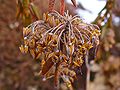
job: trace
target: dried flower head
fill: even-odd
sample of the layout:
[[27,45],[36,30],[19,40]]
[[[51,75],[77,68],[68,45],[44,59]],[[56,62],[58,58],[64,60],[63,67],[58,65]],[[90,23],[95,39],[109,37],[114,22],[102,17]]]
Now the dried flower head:
[[41,75],[43,75],[45,80],[49,78],[54,77],[55,85],[58,86],[59,84],[59,79],[62,78],[63,80],[70,89],[71,85],[71,84],[76,76],[75,68],[81,67],[84,61],[84,59],[83,59],[88,51],[93,47],[98,45],[99,43],[99,38],[100,32],[99,28],[95,25],[84,23],[79,16],[72,16],[68,14],[68,12],[63,16],[58,13],[59,12],[53,11],[52,13],[46,14],[43,15],[43,20],[36,21],[25,28],[23,28],[24,43],[24,47],[23,45],[21,45],[20,49],[22,53],[26,53],[28,52],[31,54],[33,58],[38,59],[41,61]]

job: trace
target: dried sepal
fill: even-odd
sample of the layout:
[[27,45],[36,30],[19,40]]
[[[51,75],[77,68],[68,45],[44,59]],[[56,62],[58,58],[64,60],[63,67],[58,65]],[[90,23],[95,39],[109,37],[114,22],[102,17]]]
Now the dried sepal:
[[50,69],[54,64],[54,61],[53,63],[52,58],[49,58],[46,62],[45,60],[45,64],[43,66],[42,71],[42,75],[45,75]]
[[29,46],[30,48],[34,48],[35,46],[35,39],[31,39],[29,42]]
[[41,55],[41,53],[37,53],[36,58],[37,59],[39,59]]
[[80,67],[83,63],[84,62],[82,58],[83,57],[78,57],[80,58],[76,58],[73,62],[75,66]]
[[36,56],[36,54],[34,49],[30,49],[30,51],[29,49],[30,53],[34,59]]
[[31,30],[27,28],[23,28],[23,35],[24,37],[29,35],[31,31]]
[[28,46],[24,45],[26,46],[21,45],[19,48],[22,53],[27,53],[28,51]]
[[52,66],[49,71],[45,74],[43,79],[44,81],[53,77],[54,77],[55,69],[55,68],[56,67]]

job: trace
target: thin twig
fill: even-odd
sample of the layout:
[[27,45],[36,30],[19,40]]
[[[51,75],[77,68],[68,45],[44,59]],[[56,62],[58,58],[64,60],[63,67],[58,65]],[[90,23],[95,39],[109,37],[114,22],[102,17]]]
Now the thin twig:
[[90,67],[88,61],[88,52],[87,50],[85,58],[85,62],[87,70],[86,81],[86,90],[89,90],[90,78]]

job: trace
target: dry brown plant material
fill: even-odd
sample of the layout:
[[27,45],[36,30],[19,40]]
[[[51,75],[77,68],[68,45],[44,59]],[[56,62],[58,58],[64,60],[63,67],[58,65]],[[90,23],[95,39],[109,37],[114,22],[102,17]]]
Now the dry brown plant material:
[[33,58],[38,59],[41,61],[41,71],[40,69],[41,74],[44,78],[44,80],[45,80],[49,78],[54,77],[55,86],[57,86],[58,88],[60,77],[65,82],[68,87],[68,88],[72,88],[72,82],[73,82],[76,75],[75,69],[79,67],[79,69],[82,65],[84,61],[84,58],[87,52],[92,48],[96,47],[99,43],[99,39],[100,31],[99,29],[96,25],[84,23],[79,16],[72,16],[68,14],[68,12],[63,15],[65,16],[60,15],[58,12],[54,11],[48,14],[43,14],[43,20],[36,21],[25,28],[23,28],[24,45],[21,45],[20,49],[22,53],[26,53],[28,52],[31,54]]

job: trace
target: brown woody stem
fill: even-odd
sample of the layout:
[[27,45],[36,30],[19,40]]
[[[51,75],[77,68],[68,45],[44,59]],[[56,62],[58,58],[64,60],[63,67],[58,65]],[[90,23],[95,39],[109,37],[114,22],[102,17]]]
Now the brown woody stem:
[[57,90],[59,90],[59,72],[60,62],[59,62],[57,63],[56,64],[55,74],[54,83],[55,85]]
[[55,0],[49,0],[49,12],[52,12],[54,8]]
[[65,7],[65,1],[63,0],[61,0],[60,13],[62,15],[64,15]]

